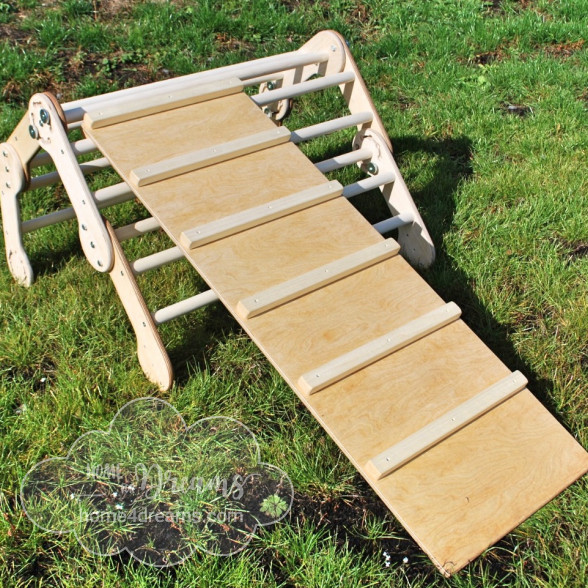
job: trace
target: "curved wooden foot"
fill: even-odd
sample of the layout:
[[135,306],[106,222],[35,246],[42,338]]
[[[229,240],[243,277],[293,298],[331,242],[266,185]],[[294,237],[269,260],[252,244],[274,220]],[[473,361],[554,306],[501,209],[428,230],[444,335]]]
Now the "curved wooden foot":
[[22,241],[21,217],[17,198],[24,188],[26,183],[25,171],[16,150],[13,146],[3,142],[0,146],[0,204],[7,259],[10,271],[17,282],[28,287],[32,284],[34,277],[33,271]]
[[106,228],[112,241],[114,262],[109,274],[113,282],[137,337],[137,353],[140,364],[148,379],[164,391],[169,389],[173,382],[173,369],[159,333],[137,284],[131,268],[113,229],[109,222],[105,221]]

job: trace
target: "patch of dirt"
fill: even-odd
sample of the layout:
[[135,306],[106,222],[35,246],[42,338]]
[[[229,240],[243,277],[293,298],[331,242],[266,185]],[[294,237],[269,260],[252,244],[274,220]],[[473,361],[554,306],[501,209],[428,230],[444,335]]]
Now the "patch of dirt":
[[571,57],[575,53],[583,48],[586,40],[582,39],[577,41],[573,42],[554,44],[548,46],[544,48],[545,54],[556,57],[561,59],[565,59]]
[[[333,497],[322,495],[311,496],[295,492],[290,518],[292,523],[311,523],[314,528],[326,528],[331,536],[341,545],[346,544],[353,550],[366,554],[378,554],[382,559],[383,566],[386,560],[393,566],[406,565],[406,557],[410,563],[411,573],[426,574],[431,569],[419,547],[399,525],[383,503],[367,486],[361,494],[348,497]],[[386,521],[390,529],[389,536],[381,539],[371,539],[367,537],[366,522],[368,518]],[[383,553],[388,553],[388,559]]]
[[533,109],[529,106],[523,105],[516,105],[508,103],[503,103],[502,106],[503,111],[507,114],[514,115],[521,117],[525,117],[528,115],[533,113]]
[[253,54],[255,48],[255,44],[232,37],[225,33],[217,33],[215,36],[215,43],[217,48],[222,52],[229,52],[236,51]]
[[474,64],[481,65],[487,65],[495,61],[500,61],[503,56],[502,51],[498,50],[496,51],[492,51],[480,53],[474,56],[473,60],[472,60]]
[[118,14],[122,12],[128,12],[132,6],[136,3],[136,0],[103,0],[99,1],[94,1],[96,11],[102,13],[106,13],[109,15],[114,15]]
[[17,44],[31,39],[31,36],[28,32],[24,31],[15,25],[4,24],[0,24],[0,39],[13,41]]
[[584,257],[588,257],[588,242],[584,243],[580,243],[575,245],[568,253],[569,261],[573,261],[579,258]]
[[560,256],[566,260],[569,263],[573,262],[581,258],[588,257],[588,241],[570,242],[563,238],[555,238],[551,241],[558,247]]
[[284,6],[288,11],[292,12],[296,10],[296,9],[300,7],[300,0],[280,0],[280,4]]
[[362,2],[357,1],[354,8],[350,11],[348,20],[352,21],[355,24],[368,24],[371,20],[370,7]]

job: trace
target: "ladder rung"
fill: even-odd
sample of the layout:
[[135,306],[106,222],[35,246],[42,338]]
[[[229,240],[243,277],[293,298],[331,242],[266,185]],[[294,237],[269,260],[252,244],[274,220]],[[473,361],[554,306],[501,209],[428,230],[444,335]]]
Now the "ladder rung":
[[390,171],[391,172],[381,172],[376,175],[369,177],[349,185],[344,188],[343,194],[346,198],[350,198],[377,188],[384,185],[394,182],[396,180],[396,176],[394,172]]
[[287,128],[282,126],[238,139],[182,155],[134,169],[131,173],[131,180],[138,186],[144,186],[182,174],[277,145],[288,142],[290,138],[290,132]]
[[334,119],[306,127],[300,129],[292,132],[291,141],[296,144],[322,136],[359,125],[370,123],[373,119],[373,114],[370,112],[362,112]]
[[364,148],[333,157],[315,164],[315,167],[322,173],[327,173],[341,168],[350,165],[371,159],[373,156],[373,152],[369,149]]
[[115,230],[115,234],[120,242],[136,237],[141,236],[159,229],[161,224],[153,217],[148,217],[148,218],[126,225]]
[[[94,152],[97,148],[93,141],[89,139],[83,139],[70,143],[72,151],[75,156],[83,155]],[[52,164],[53,160],[48,152],[42,152],[35,156],[30,163],[30,169],[44,165]]]
[[137,259],[130,264],[132,270],[135,275],[139,275],[151,270],[156,269],[165,265],[181,259],[184,257],[183,253],[179,247],[175,246],[162,251],[157,252],[142,258]]
[[316,91],[351,82],[355,80],[355,74],[352,72],[342,72],[287,86],[259,94],[250,98],[258,105],[263,106],[279,101],[296,97]]
[[386,476],[469,424],[526,387],[527,379],[518,370],[511,374],[427,425],[370,460],[365,468],[374,479],[380,479]]
[[[97,190],[94,194],[96,205],[99,210],[132,199],[134,195],[126,183],[123,182]],[[72,207],[68,207],[39,217],[24,221],[21,226],[21,230],[23,234],[75,218],[76,214]]]
[[294,299],[316,290],[395,255],[400,251],[400,246],[392,239],[387,239],[376,244],[279,284],[240,301],[237,306],[237,312],[244,318],[248,319],[263,313]]
[[338,357],[331,361],[301,376],[298,382],[300,389],[307,394],[312,394],[340,380],[418,340],[454,321],[460,317],[461,311],[455,303],[450,302],[374,340]]
[[[61,181],[61,177],[57,171],[33,177],[30,182],[29,186],[26,190],[30,191],[55,184]],[[110,167],[110,163],[108,159],[103,157],[79,164],[79,168],[84,175],[88,175],[104,169]]]
[[340,183],[336,181],[330,181],[267,203],[259,206],[254,207],[183,232],[180,239],[181,244],[188,249],[193,249],[206,244],[301,210],[337,197],[341,195],[343,189]]
[[90,128],[96,129],[138,118],[190,105],[241,92],[244,86],[239,78],[232,77],[227,79],[168,91],[164,88],[157,93],[145,96],[141,99],[133,98],[126,102],[100,108],[86,113],[84,121],[90,124]]
[[86,111],[97,108],[105,104],[112,105],[123,103],[129,99],[141,100],[150,94],[162,91],[175,91],[183,87],[206,83],[231,77],[237,77],[244,80],[300,67],[327,62],[330,57],[330,53],[326,51],[320,53],[295,51],[263,58],[248,62],[230,65],[213,70],[203,71],[181,77],[164,80],[141,86],[120,90],[106,94],[85,98],[62,104],[70,129],[73,125],[72,122],[81,120]]
[[189,313],[219,300],[217,294],[212,290],[208,290],[191,297],[158,310],[151,314],[156,325],[160,325],[174,319]]

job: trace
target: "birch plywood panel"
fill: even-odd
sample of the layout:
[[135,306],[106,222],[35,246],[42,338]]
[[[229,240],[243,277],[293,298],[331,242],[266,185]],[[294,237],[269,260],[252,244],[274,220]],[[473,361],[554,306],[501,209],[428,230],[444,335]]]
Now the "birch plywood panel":
[[[246,321],[235,312],[239,300],[383,240],[346,200],[338,198],[184,253],[331,436],[444,574],[456,571],[504,535],[588,469],[588,455],[526,389],[386,477],[376,481],[364,470],[370,459],[509,374],[510,370],[459,320],[309,397],[295,385],[301,375],[444,304],[442,300],[401,257],[390,258]],[[184,230],[327,181],[293,144],[285,144],[138,189],[136,193],[176,243]],[[235,133],[255,133],[273,124],[257,110],[246,122],[250,110],[243,95],[176,110],[172,121],[168,113],[88,132],[127,180],[132,168],[152,160],[156,150],[162,159],[196,148],[183,141],[159,140],[159,152],[150,143],[137,139],[129,150],[128,136],[151,126],[165,129],[173,138],[182,124],[181,111],[190,111],[190,117],[206,117],[205,141],[209,146],[211,134],[220,142],[235,139]],[[224,114],[220,123],[211,119],[213,107],[223,113],[231,100],[234,120]]]

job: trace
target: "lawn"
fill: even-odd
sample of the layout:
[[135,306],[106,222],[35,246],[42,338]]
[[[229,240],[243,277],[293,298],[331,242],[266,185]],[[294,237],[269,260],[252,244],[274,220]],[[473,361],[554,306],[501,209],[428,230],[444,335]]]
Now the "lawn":
[[[27,235],[25,242],[37,279],[29,289],[15,284],[4,262],[0,262],[0,452],[0,584],[4,586],[410,586],[487,587],[504,586],[585,587],[588,583],[588,481],[580,480],[457,575],[444,579],[221,305],[211,305],[160,329],[175,368],[176,382],[170,392],[160,393],[145,379],[136,358],[134,335],[108,277],[94,272],[81,253],[75,224],[71,221]],[[202,1],[67,0],[0,2],[0,140],[5,140],[23,115],[32,93],[49,90],[65,101],[298,48],[317,31],[331,27],[345,36],[394,145],[395,158],[438,249],[435,264],[421,274],[445,300],[454,300],[463,310],[463,318],[509,368],[521,370],[529,379],[529,388],[584,447],[588,447],[588,10],[586,0],[427,0],[310,2],[305,0]],[[118,409],[133,399],[156,395],[174,405],[189,425],[204,417],[221,415],[240,420],[258,437],[262,459],[288,472],[295,490],[292,510],[285,519],[260,531],[245,551],[226,558],[197,553],[181,565],[157,570],[125,556],[101,557],[86,552],[71,534],[55,535],[38,528],[25,516],[19,500],[20,484],[28,469],[47,456],[64,456],[79,435],[108,426]],[[152,309],[200,291],[205,286],[186,262],[161,269],[158,280],[139,279]],[[22,199],[22,215],[29,219],[67,204],[65,190],[60,186],[27,193]],[[165,241],[153,236],[124,244],[130,257],[149,254]],[[129,202],[107,213],[115,225],[122,225],[145,213]],[[374,223],[383,212],[374,195],[359,199],[358,207]],[[315,108],[332,110],[332,96],[328,91]],[[96,186],[113,178],[106,171],[92,180]],[[307,122],[295,107],[292,126]]]

